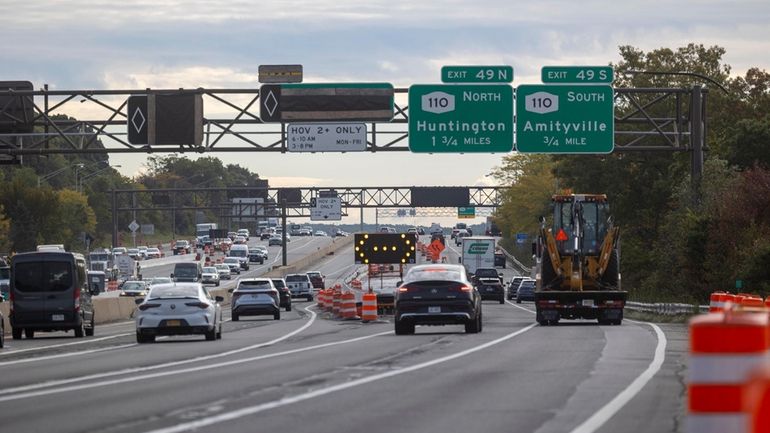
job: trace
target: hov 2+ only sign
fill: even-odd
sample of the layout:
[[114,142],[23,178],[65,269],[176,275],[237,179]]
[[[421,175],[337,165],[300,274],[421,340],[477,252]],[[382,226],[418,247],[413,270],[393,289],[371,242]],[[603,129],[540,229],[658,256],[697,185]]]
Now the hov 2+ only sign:
[[614,148],[614,96],[612,87],[608,85],[519,85],[517,89],[516,112],[516,150],[523,153],[583,153],[590,154],[611,153]]
[[409,147],[412,153],[444,153],[509,152],[513,148],[513,88],[508,85],[453,85],[412,85],[409,89]]
[[342,152],[357,151],[361,152],[366,150],[367,140],[366,141],[367,129],[365,123],[315,123],[299,124],[293,123],[287,126],[287,151],[292,152]]
[[321,197],[311,198],[310,202],[311,220],[315,221],[332,220],[341,220],[341,199],[338,197]]

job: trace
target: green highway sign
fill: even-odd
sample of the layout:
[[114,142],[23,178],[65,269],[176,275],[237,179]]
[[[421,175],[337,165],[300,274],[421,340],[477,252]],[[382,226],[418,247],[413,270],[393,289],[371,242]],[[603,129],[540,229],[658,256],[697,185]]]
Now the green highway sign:
[[517,87],[516,110],[516,150],[523,153],[587,153],[611,153],[614,148],[613,88],[607,85],[521,85]]
[[513,81],[513,67],[509,66],[443,66],[441,70],[441,81],[445,83],[509,83]]
[[465,218],[475,218],[475,207],[458,207],[458,218],[462,219]]
[[513,149],[513,88],[508,85],[461,84],[455,85],[447,84],[437,85],[412,85],[409,89],[409,147],[412,153],[507,153]]
[[613,68],[610,66],[544,66],[541,70],[541,80],[543,83],[576,84],[611,84],[613,80]]

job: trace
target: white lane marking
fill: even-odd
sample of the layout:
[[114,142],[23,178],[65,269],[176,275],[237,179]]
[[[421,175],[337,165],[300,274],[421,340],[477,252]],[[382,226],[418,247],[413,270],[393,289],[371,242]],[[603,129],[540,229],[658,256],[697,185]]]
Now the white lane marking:
[[665,360],[665,352],[667,344],[666,336],[658,326],[652,323],[642,322],[638,322],[627,319],[625,319],[638,324],[646,324],[653,328],[658,339],[654,357],[647,369],[643,372],[625,389],[597,412],[569,433],[593,433],[599,429],[641,391],[644,387],[658,372],[661,368]]
[[305,324],[299,328],[289,333],[277,338],[264,343],[260,343],[242,348],[216,354],[203,356],[181,361],[177,361],[141,367],[125,369],[117,371],[101,373],[91,375],[53,381],[6,389],[0,389],[0,395],[8,394],[35,389],[44,388],[89,380],[98,379],[128,374],[132,374],[159,369],[214,359],[273,345],[289,338],[303,331],[313,324],[317,316],[310,308],[306,306],[305,311],[311,314],[310,320]]
[[394,331],[387,331],[361,337],[316,345],[277,353],[261,355],[248,358],[229,361],[213,364],[204,365],[166,372],[161,372],[106,381],[64,387],[23,393],[0,397],[0,402],[10,401],[39,396],[44,396],[73,391],[114,385],[124,383],[132,383],[136,381],[196,372],[216,368],[225,367],[272,358],[313,350],[360,341],[388,334],[392,334]]
[[117,338],[130,335],[134,333],[125,333],[123,334],[118,334],[110,336],[98,338],[93,339],[81,340],[74,342],[44,346],[32,348],[24,349],[13,350],[3,351],[0,356],[6,355],[10,355],[29,352],[63,347],[86,344],[96,342]]
[[194,421],[179,424],[175,426],[153,430],[145,433],[174,433],[197,429],[224,422],[234,420],[269,410],[292,404],[370,383],[391,377],[419,370],[466,356],[493,346],[522,334],[534,328],[535,323],[524,328],[494,340],[460,352],[418,364],[335,385],[298,395],[284,398],[277,400]]
[[[652,323],[636,321],[629,319],[624,320],[641,325],[648,325],[653,328],[656,334],[658,342],[656,346],[654,358],[646,370],[639,375],[632,383],[608,403],[593,415],[569,433],[593,433],[600,428],[620,410],[643,389],[646,384],[656,375],[661,368],[665,360],[665,352],[667,344],[667,340],[662,330],[656,325]],[[505,301],[511,305],[534,314],[535,312],[507,301]]]
[[0,362],[0,367],[5,366],[26,363],[42,361],[46,360],[70,357],[79,356],[95,353],[120,349],[138,345],[135,343],[129,344],[121,345],[104,348],[61,354],[23,359],[19,360]]
[[536,314],[536,312],[522,306],[520,306],[511,302],[508,300],[506,300],[506,303],[512,306],[527,312],[534,314]]

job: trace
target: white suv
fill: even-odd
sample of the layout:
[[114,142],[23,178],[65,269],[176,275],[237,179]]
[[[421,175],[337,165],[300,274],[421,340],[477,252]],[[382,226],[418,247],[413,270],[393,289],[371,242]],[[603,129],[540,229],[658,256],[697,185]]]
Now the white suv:
[[286,283],[291,293],[291,297],[305,297],[309,301],[313,300],[312,282],[307,274],[290,274],[285,276]]

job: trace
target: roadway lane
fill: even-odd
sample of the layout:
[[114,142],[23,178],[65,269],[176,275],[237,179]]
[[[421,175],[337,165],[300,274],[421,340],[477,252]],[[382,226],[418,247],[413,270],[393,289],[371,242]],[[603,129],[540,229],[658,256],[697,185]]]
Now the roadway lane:
[[[0,423],[4,430],[18,432],[49,431],[54,424],[60,432],[115,432],[177,431],[236,432],[273,431],[375,431],[569,432],[585,421],[629,386],[651,363],[660,341],[651,325],[626,321],[623,326],[597,326],[595,322],[567,321],[556,327],[533,326],[532,304],[513,305],[484,302],[484,331],[476,335],[463,334],[461,326],[419,327],[415,336],[394,336],[389,318],[370,324],[336,321],[303,309],[312,303],[298,303],[277,322],[262,316],[235,323],[226,322],[223,341],[207,342],[200,337],[164,339],[155,344],[134,345],[133,336],[115,339],[129,346],[88,354],[83,346],[60,347],[63,357],[4,365],[2,361],[33,359],[34,352],[0,358]],[[603,426],[594,424],[585,432],[656,432],[677,431],[682,402],[682,354],[686,346],[686,329],[681,325],[666,325],[663,330],[669,337],[663,369]],[[349,248],[312,266],[327,276],[327,286],[341,280],[355,270]],[[133,324],[117,325],[110,332],[133,332]]]

